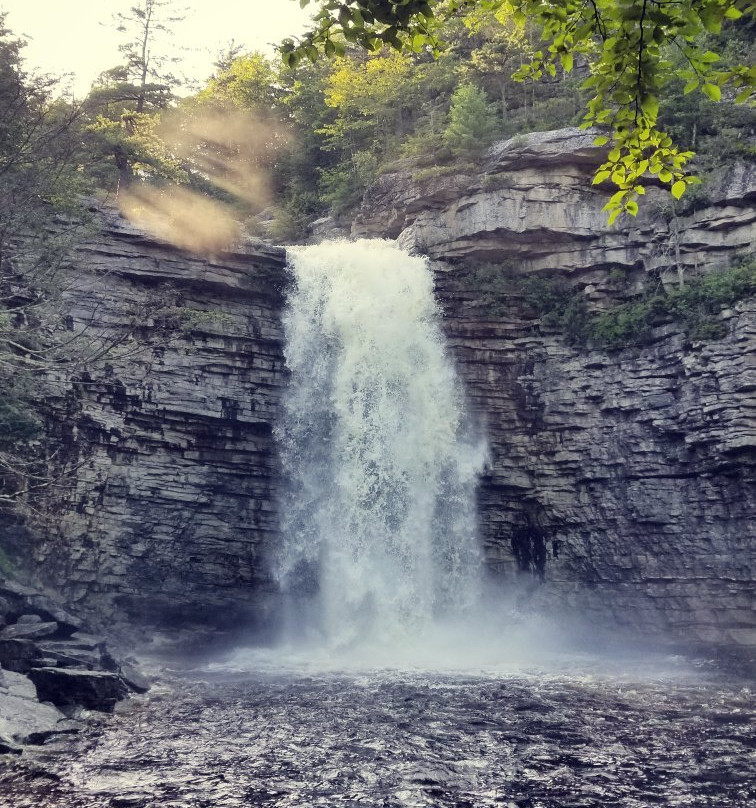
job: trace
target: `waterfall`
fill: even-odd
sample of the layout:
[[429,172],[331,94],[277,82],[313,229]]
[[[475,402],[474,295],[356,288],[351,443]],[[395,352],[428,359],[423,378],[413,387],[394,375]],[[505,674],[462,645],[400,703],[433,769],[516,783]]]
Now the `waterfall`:
[[466,416],[460,383],[445,350],[430,270],[423,258],[409,256],[389,241],[365,240],[354,242],[332,242],[288,250],[294,282],[284,317],[286,340],[285,357],[290,376],[277,435],[286,483],[281,509],[283,539],[274,564],[279,586],[290,602],[291,623],[329,648],[342,649],[365,643],[384,646],[417,640],[440,620],[465,613],[475,605],[480,595],[481,555],[477,544],[474,489],[486,452],[482,441],[476,438]]

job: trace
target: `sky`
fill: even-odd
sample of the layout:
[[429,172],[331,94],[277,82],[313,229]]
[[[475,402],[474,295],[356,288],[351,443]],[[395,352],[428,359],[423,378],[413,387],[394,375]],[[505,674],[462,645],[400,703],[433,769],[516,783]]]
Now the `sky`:
[[[96,77],[103,71],[120,63],[118,47],[124,40],[116,31],[112,16],[118,12],[128,12],[135,0],[0,0],[0,11],[7,12],[6,25],[14,34],[28,38],[28,45],[23,52],[27,69],[61,76],[73,74],[68,80],[76,98],[83,97]],[[159,50],[177,50],[182,59],[181,69],[192,81],[201,82],[212,73],[215,57],[233,40],[248,50],[260,50],[273,56],[273,45],[287,36],[295,36],[305,29],[313,7],[303,10],[295,0],[176,0],[171,6],[186,18],[176,25],[172,35]]]

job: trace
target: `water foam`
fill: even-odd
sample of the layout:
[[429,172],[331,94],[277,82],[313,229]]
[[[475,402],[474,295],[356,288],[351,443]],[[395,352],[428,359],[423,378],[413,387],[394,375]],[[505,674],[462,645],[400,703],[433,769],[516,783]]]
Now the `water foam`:
[[354,242],[329,242],[288,252],[295,282],[285,315],[286,363],[291,375],[277,436],[288,486],[282,506],[282,544],[274,565],[278,581],[289,602],[290,631],[330,650],[362,648],[399,649],[433,636],[444,622],[471,613],[481,598],[481,556],[477,539],[474,495],[477,478],[485,459],[485,443],[475,436],[465,412],[463,393],[440,332],[431,271],[424,259],[407,255],[390,241],[365,240]]

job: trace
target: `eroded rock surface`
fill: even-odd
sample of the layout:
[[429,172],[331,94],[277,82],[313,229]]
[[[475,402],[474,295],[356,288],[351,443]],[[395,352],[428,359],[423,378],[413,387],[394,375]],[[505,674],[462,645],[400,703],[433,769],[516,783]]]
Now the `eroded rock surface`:
[[262,549],[274,534],[276,459],[272,444],[272,425],[283,378],[280,316],[284,279],[284,250],[254,241],[220,257],[197,257],[151,239],[114,214],[103,211],[101,232],[89,239],[75,254],[65,291],[69,328],[74,334],[89,325],[87,351],[95,356],[72,374],[66,370],[54,384],[58,394],[49,403],[54,442],[63,447],[56,460],[61,481],[42,503],[54,527],[37,531],[33,555],[47,582],[64,592],[71,603],[79,604],[103,626],[124,618],[154,624],[203,622],[236,627],[253,622],[267,578]]
[[593,134],[570,128],[516,137],[494,145],[483,157],[478,172],[457,173],[399,172],[382,176],[368,191],[352,227],[352,236],[396,237],[407,248],[448,262],[464,258],[495,262],[512,261],[521,273],[550,270],[583,275],[595,269],[604,274],[608,268],[678,269],[692,270],[731,262],[734,253],[753,252],[756,229],[756,171],[751,163],[722,170],[707,186],[707,198],[698,202],[695,210],[673,219],[669,193],[650,187],[638,217],[611,228],[602,209],[607,191],[591,186],[591,175],[602,159],[603,149],[593,146]]
[[479,493],[482,528],[488,563],[508,580],[524,575],[531,591],[524,608],[543,607],[557,616],[572,609],[596,623],[614,623],[645,634],[670,634],[684,641],[732,647],[756,646],[754,529],[756,509],[756,302],[746,301],[721,316],[728,329],[725,339],[693,344],[673,325],[659,328],[653,345],[613,352],[570,348],[558,335],[538,334],[536,321],[513,317],[484,320],[479,309],[468,307],[451,271],[438,276],[438,289],[447,306],[446,329],[473,407],[484,424],[490,443],[490,462]]
[[[611,352],[575,348],[524,311],[516,299],[496,312],[486,308],[481,289],[466,285],[459,262],[499,262],[518,274],[560,271],[595,310],[609,306],[616,295],[611,272],[623,272],[628,296],[650,282],[671,284],[753,253],[756,216],[753,168],[725,170],[694,209],[674,218],[664,208],[669,198],[651,189],[641,216],[614,229],[606,226],[602,193],[589,184],[599,153],[588,134],[564,130],[514,139],[493,147],[474,174],[414,177],[408,172],[383,177],[369,193],[352,230],[354,236],[389,236],[434,258],[447,333],[475,411],[490,439],[491,461],[480,491],[482,529],[489,566],[509,582],[518,577],[529,585],[523,608],[576,609],[601,622],[619,622],[644,633],[671,632],[679,639],[735,647],[756,645],[753,603],[756,435],[753,301],[721,313],[726,337],[704,343],[693,342],[672,322],[657,328],[650,345]],[[70,271],[71,329],[89,322],[116,345],[115,355],[74,376],[61,376],[50,410],[63,450],[56,458],[67,484],[52,491],[44,503],[56,529],[38,534],[32,551],[47,579],[106,623],[120,616],[152,623],[208,623],[232,628],[264,621],[263,596],[271,590],[265,555],[276,539],[277,465],[272,431],[284,378],[281,315],[285,277],[283,251],[257,242],[218,257],[196,258],[151,239],[112,215],[99,236],[81,249]],[[22,639],[0,637],[0,648],[12,643],[20,664],[29,666]],[[65,614],[44,617],[64,626]]]
[[594,311],[617,302],[617,276],[626,297],[641,289],[675,283],[752,256],[756,235],[756,174],[751,166],[731,166],[709,182],[706,198],[685,214],[672,217],[668,196],[650,189],[640,216],[611,229],[601,208],[606,196],[589,183],[601,153],[580,130],[561,130],[512,139],[489,149],[477,173],[440,175],[398,174],[383,177],[368,193],[353,228],[353,235],[389,235],[410,249],[436,258],[437,293],[444,308],[445,328],[474,409],[490,441],[491,459],[479,493],[482,527],[488,565],[510,581],[517,577],[529,582],[524,608],[543,606],[557,614],[574,609],[592,621],[620,624],[643,633],[670,633],[680,639],[731,647],[756,647],[756,617],[753,582],[756,565],[756,310],[752,298],[720,314],[726,337],[695,343],[674,323],[658,326],[647,346],[611,352],[570,347],[565,338],[527,312],[516,295],[492,308],[479,278],[469,280],[469,269],[491,261],[511,276],[559,273]]

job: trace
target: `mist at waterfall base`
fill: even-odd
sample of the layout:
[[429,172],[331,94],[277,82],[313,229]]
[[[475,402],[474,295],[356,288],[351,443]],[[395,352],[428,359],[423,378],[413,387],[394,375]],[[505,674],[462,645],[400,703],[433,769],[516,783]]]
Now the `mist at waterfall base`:
[[[486,580],[476,527],[476,483],[486,461],[487,448],[482,429],[469,417],[461,384],[446,349],[433,292],[433,275],[425,259],[407,255],[391,241],[363,240],[354,242],[336,241],[288,251],[293,281],[284,318],[289,379],[277,434],[286,485],[281,504],[281,539],[271,565],[284,599],[280,642],[266,657],[268,663],[340,668],[417,667],[432,670],[508,669],[522,664],[539,663],[567,650],[565,633],[542,618],[518,612],[505,583]],[[260,652],[236,652],[235,664],[262,664]]]

